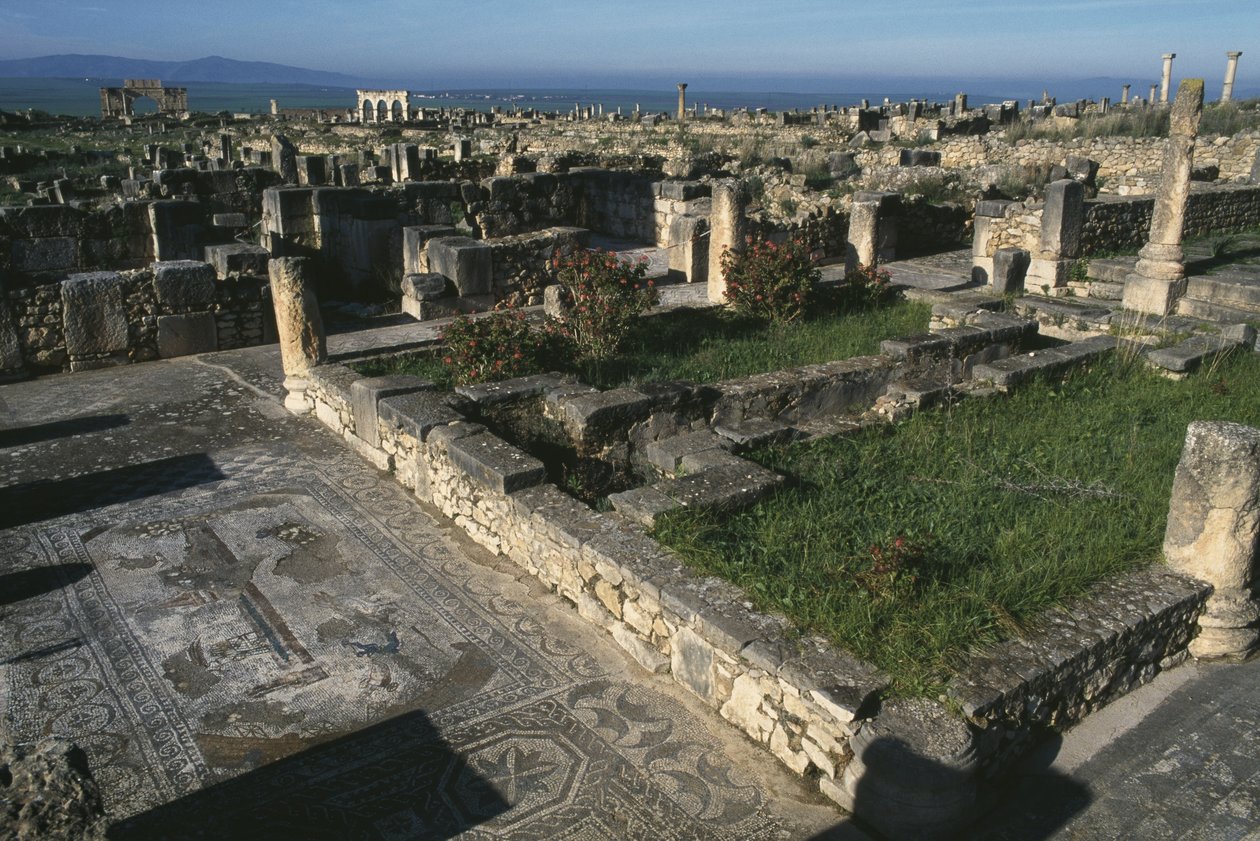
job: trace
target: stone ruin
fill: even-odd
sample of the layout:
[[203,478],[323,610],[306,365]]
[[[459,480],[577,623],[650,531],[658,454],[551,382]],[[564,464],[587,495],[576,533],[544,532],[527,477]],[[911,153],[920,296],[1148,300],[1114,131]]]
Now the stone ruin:
[[100,94],[102,119],[111,118],[128,118],[134,116],[134,104],[137,99],[146,98],[153,100],[157,106],[158,113],[179,118],[186,117],[189,112],[186,87],[165,87],[159,79],[127,79],[121,87],[101,87]]
[[[482,117],[412,108],[406,91],[358,90],[352,130],[348,144],[335,145],[277,113],[254,124],[219,126],[199,144],[150,144],[130,172],[90,197],[86,185],[52,184],[25,207],[0,209],[0,372],[8,376],[99,367],[279,341],[289,410],[313,414],[361,454],[459,524],[479,545],[510,558],[569,600],[649,671],[668,674],[835,802],[857,809],[857,787],[875,781],[884,810],[864,816],[892,837],[932,837],[972,817],[984,787],[1019,755],[1040,728],[1070,723],[1188,655],[1239,656],[1256,648],[1254,520],[1239,510],[1236,497],[1254,492],[1255,431],[1195,424],[1175,484],[1166,547],[1171,565],[1195,581],[1155,570],[1117,583],[1099,603],[1080,606],[1072,622],[1116,628],[1066,659],[1048,648],[980,656],[948,689],[964,720],[929,702],[891,702],[871,712],[887,680],[874,669],[821,642],[799,657],[782,648],[783,620],[744,611],[738,590],[691,574],[627,520],[645,526],[679,505],[737,507],[773,490],[782,480],[740,456],[750,445],[793,438],[800,426],[844,408],[891,414],[929,405],[957,381],[1000,390],[1116,351],[1107,320],[1120,311],[1175,317],[1190,291],[1180,246],[1184,234],[1260,225],[1259,131],[1202,144],[1195,138],[1203,86],[1184,82],[1172,108],[1173,137],[1159,166],[1148,162],[1154,144],[1114,143],[1100,159],[1035,145],[1050,166],[1036,196],[1004,197],[989,183],[967,202],[935,202],[894,186],[930,173],[1008,165],[1026,151],[986,140],[1020,120],[1075,120],[1112,104],[1000,103],[969,109],[966,98],[765,114],[687,107],[682,83],[673,126],[652,126],[659,115],[604,115],[598,105],[547,116],[522,110]],[[427,321],[500,304],[541,305],[555,287],[551,259],[608,238],[659,251],[663,278],[694,285],[711,304],[724,301],[720,254],[745,247],[746,238],[802,238],[834,270],[892,262],[900,255],[969,247],[970,279],[936,297],[931,333],[885,341],[881,354],[696,388],[599,390],[552,375],[441,394],[412,377],[371,378],[329,361],[320,300],[388,297],[407,317]],[[751,125],[774,126],[798,143],[805,131],[828,131],[827,183],[859,187],[836,199],[812,189],[789,158],[745,167],[733,155],[665,145],[662,154],[614,147],[600,154],[535,129],[557,122],[595,124],[633,120],[649,137],[708,129],[741,143]],[[545,464],[485,426],[496,406],[535,404],[585,453],[629,453],[655,471],[653,481],[612,495],[613,513],[593,511],[545,481]],[[1255,345],[1236,309],[1178,347],[1150,353],[1151,362],[1178,376],[1225,347]],[[1116,244],[1144,246],[1125,274],[1080,278],[1080,260]],[[917,777],[885,746],[890,735],[952,772],[946,786]],[[1098,180],[1128,170],[1146,172],[1158,190],[1141,196],[1103,192]],[[1042,355],[1019,354],[1020,341],[1040,331],[1072,340]],[[1194,160],[1205,147],[1217,166],[1216,183],[1192,185]],[[1136,598],[1151,607],[1142,616],[1115,618]],[[1122,664],[1099,694],[1099,664]],[[884,144],[911,136],[936,147],[908,149]],[[1004,658],[1023,658],[1018,676],[999,667]],[[26,153],[1,149],[0,161],[17,162]]]

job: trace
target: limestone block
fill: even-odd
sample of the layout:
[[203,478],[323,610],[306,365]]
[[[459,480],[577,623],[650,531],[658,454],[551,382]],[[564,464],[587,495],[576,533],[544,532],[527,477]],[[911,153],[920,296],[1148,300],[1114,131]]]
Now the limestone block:
[[153,253],[156,260],[198,260],[203,254],[205,234],[204,213],[203,207],[196,201],[154,201],[149,206],[150,227],[152,231]]
[[545,481],[546,473],[542,462],[487,431],[453,440],[447,443],[447,454],[453,464],[478,485],[499,493],[507,494]]
[[1025,287],[1025,280],[1031,258],[1027,251],[1017,248],[1002,248],[995,252],[992,262],[991,284],[994,294],[1013,294],[1022,293]]
[[67,354],[72,356],[125,352],[128,347],[128,323],[122,287],[123,279],[117,272],[94,272],[72,275],[60,284]]
[[351,385],[350,398],[356,436],[374,448],[380,445],[378,425],[378,403],[382,399],[424,390],[431,388],[431,383],[417,377],[402,375],[393,375],[355,380]]
[[157,342],[159,355],[163,358],[169,358],[217,351],[217,331],[214,315],[204,312],[181,315],[160,316],[157,320]]
[[1188,427],[1184,449],[1174,480],[1164,550],[1169,566],[1213,585],[1215,590],[1200,621],[1201,633],[1191,644],[1191,653],[1200,657],[1244,656],[1256,648],[1260,638],[1254,589],[1258,579],[1257,546],[1260,536],[1260,430],[1232,423],[1216,422],[1194,422]]
[[714,691],[715,685],[713,673],[714,659],[714,650],[712,646],[688,628],[682,628],[671,638],[671,671],[677,681],[710,704],[717,703]]
[[1123,309],[1162,316],[1171,313],[1180,297],[1184,294],[1186,283],[1185,279],[1171,280],[1145,277],[1134,273],[1125,282],[1122,301]]
[[448,225],[425,225],[404,227],[403,236],[404,274],[416,274],[430,272],[425,251],[425,246],[428,241],[434,238],[456,236],[455,228]]
[[493,276],[492,248],[484,243],[465,237],[439,237],[428,241],[425,247],[429,270],[443,275],[453,281],[460,295],[478,295],[490,293]]
[[1070,259],[1081,255],[1081,236],[1084,220],[1084,187],[1080,182],[1070,179],[1060,179],[1047,186],[1045,204],[1043,209],[1039,242],[1040,256],[1049,257],[1053,254],[1053,259]]
[[217,213],[212,215],[212,223],[215,227],[238,228],[243,228],[249,226],[248,217],[243,213]]
[[74,268],[78,261],[77,240],[72,237],[41,237],[26,239],[13,239],[11,246],[11,267],[14,272],[23,273],[31,273],[64,271]]
[[242,274],[256,276],[265,276],[267,272],[267,262],[270,256],[267,250],[261,246],[248,243],[231,243],[206,246],[205,251],[205,262],[212,266],[218,278],[223,279],[232,274]]
[[157,262],[153,264],[154,286],[158,302],[168,307],[204,307],[213,302],[215,293],[215,283],[216,273],[213,267],[203,262],[187,260]]

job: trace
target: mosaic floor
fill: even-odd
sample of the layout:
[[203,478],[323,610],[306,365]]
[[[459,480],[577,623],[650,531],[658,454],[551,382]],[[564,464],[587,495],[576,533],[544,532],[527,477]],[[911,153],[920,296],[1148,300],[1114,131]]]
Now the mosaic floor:
[[645,674],[529,580],[457,543],[390,478],[371,469],[311,422],[277,414],[273,403],[214,368],[188,360],[0,386],[0,454],[7,479],[0,491],[0,676],[0,736],[23,743],[55,732],[85,748],[114,823],[111,838],[303,837],[309,839],[555,838],[732,839],[810,837],[839,818],[711,715]]

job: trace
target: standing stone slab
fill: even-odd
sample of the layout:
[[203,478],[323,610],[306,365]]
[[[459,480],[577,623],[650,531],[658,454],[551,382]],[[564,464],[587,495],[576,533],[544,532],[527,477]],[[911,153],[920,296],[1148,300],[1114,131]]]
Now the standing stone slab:
[[453,281],[460,296],[490,294],[493,275],[492,251],[489,245],[466,237],[440,237],[428,240],[425,245],[429,271],[443,275]]
[[688,283],[707,282],[707,276],[709,260],[708,227],[708,221],[701,217],[686,215],[679,215],[671,222],[669,232],[669,267],[671,272],[680,272]]
[[61,291],[66,349],[73,362],[75,357],[125,353],[128,348],[128,324],[123,292],[123,277],[116,272],[94,272],[72,275],[61,284]]
[[992,276],[991,283],[994,294],[1023,293],[1025,286],[1025,280],[1031,257],[1027,251],[1017,248],[1003,248],[997,250],[992,259]]
[[167,358],[213,352],[217,349],[217,329],[213,314],[206,312],[189,314],[160,316],[157,320],[157,342],[159,354],[162,358]]
[[[26,373],[21,344],[17,333],[8,302],[0,298],[0,381],[25,377]],[[0,288],[0,295],[4,290]]]
[[157,300],[164,306],[182,308],[187,307],[204,308],[213,302],[215,294],[215,269],[205,262],[186,260],[157,262],[153,264],[154,284]]
[[1215,589],[1200,620],[1200,634],[1190,645],[1190,652],[1198,658],[1243,657],[1260,647],[1260,606],[1255,589],[1260,582],[1260,566],[1257,562],[1257,548],[1260,541],[1260,429],[1224,422],[1193,422],[1188,428],[1184,448],[1174,479],[1164,549],[1170,567],[1211,584]]

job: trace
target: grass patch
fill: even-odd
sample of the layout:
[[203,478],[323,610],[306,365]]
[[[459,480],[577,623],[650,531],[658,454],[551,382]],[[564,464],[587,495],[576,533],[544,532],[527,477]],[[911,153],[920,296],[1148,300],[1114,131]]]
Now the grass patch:
[[[738,316],[723,308],[677,310],[644,317],[636,324],[622,352],[600,363],[590,362],[575,370],[584,381],[602,388],[676,380],[710,382],[874,353],[883,339],[925,331],[931,313],[928,305],[897,300],[891,304],[820,313],[813,317],[784,324],[767,324]],[[446,385],[445,371],[433,353],[371,359],[354,365],[357,371],[370,377],[404,372]],[[563,368],[565,360],[556,360],[557,367]]]
[[665,519],[656,534],[698,570],[727,578],[748,590],[760,609],[785,613],[803,630],[820,633],[893,675],[895,693],[936,696],[968,649],[1015,634],[1026,621],[1108,577],[1152,563],[1159,557],[1173,476],[1188,422],[1199,418],[1260,424],[1260,359],[1240,354],[1187,381],[1171,382],[1138,367],[1114,362],[1056,384],[1036,383],[1008,397],[969,401],[947,410],[922,413],[893,428],[869,429],[851,436],[755,452],[757,461],[789,477],[787,489],[737,515],[711,516],[683,510]]

